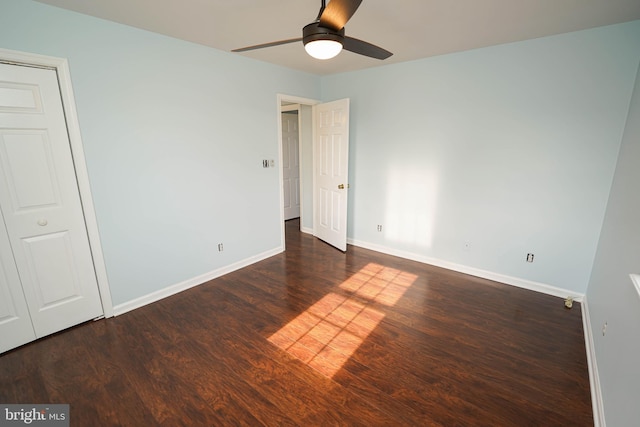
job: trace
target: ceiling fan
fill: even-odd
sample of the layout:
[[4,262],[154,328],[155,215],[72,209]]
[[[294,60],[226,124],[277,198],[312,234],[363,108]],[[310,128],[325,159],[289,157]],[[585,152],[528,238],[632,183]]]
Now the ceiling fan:
[[344,26],[353,15],[361,4],[362,0],[330,0],[327,6],[326,0],[321,0],[321,6],[318,16],[315,21],[303,27],[301,38],[288,39],[235,49],[231,52],[242,52],[302,41],[308,54],[317,59],[329,59],[338,55],[343,48],[349,51],[372,58],[383,60],[389,57],[393,54],[382,48],[361,40],[346,36]]

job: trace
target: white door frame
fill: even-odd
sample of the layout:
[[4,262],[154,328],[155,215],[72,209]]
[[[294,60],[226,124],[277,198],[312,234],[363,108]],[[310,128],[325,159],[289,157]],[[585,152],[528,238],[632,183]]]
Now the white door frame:
[[[279,173],[279,191],[280,199],[279,203],[280,209],[281,243],[282,251],[286,250],[285,239],[284,210],[284,189],[283,191],[284,180],[282,167],[284,154],[282,144],[282,130],[281,115],[283,111],[286,111],[286,107],[283,108],[283,103],[288,104],[295,104],[312,106],[320,103],[322,101],[306,98],[282,94],[277,94],[277,125],[278,147],[278,153],[279,163],[278,167]],[[300,221],[302,225],[303,215],[302,203],[303,199],[303,189],[304,185],[303,181],[302,164],[302,149],[299,150],[300,178],[300,189],[301,211]]]
[[86,166],[83,147],[68,63],[67,59],[8,50],[0,48],[0,62],[54,69],[57,73],[59,87],[65,114],[66,122],[81,202],[84,213],[86,227],[103,310],[105,317],[113,317],[113,306],[100,239],[90,186],[88,172]]

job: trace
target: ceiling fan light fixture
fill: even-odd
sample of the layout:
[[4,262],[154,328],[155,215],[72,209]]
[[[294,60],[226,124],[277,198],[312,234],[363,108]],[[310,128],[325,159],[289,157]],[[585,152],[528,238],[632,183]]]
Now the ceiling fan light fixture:
[[303,27],[302,32],[302,38],[294,38],[256,45],[232,50],[232,52],[242,52],[271,47],[302,41],[308,54],[314,58],[322,60],[333,58],[339,54],[343,49],[364,56],[381,60],[391,57],[392,53],[370,43],[350,37],[345,36],[345,30],[344,26],[361,4],[363,0],[332,0],[327,4],[326,0],[321,0],[321,6],[318,16],[315,21]]
[[316,59],[323,60],[330,59],[338,55],[341,51],[343,47],[342,43],[338,41],[333,40],[318,39],[309,42],[305,44],[305,49],[307,53],[311,56]]
[[344,33],[344,27],[340,30],[335,30],[321,26],[318,21],[305,26],[303,29],[303,43],[308,54],[314,58],[323,60],[332,58],[338,55],[341,51],[343,47]]

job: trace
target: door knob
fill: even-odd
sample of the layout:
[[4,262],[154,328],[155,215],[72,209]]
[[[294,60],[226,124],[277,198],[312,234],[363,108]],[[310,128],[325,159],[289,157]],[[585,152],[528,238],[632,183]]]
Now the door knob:
[[37,222],[38,225],[42,226],[46,226],[48,223],[49,222],[45,219],[39,219]]
[[338,189],[344,189],[344,184],[339,184],[338,187]]

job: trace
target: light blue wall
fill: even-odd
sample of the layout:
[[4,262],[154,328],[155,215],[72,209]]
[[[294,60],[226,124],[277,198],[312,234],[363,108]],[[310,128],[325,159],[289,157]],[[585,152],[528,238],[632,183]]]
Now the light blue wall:
[[[277,120],[277,93],[289,93],[310,98],[319,98],[319,77],[247,59],[239,56],[24,0],[0,0],[0,47],[10,49],[65,58],[69,61],[86,159],[113,300],[116,305],[278,247],[280,243],[278,168],[262,169],[262,159],[278,159]],[[219,253],[216,246],[224,242],[224,252]]]
[[[122,303],[277,247],[280,243],[278,169],[262,169],[260,160],[278,158],[276,93],[326,100],[351,98],[350,237],[356,240],[584,293],[593,267],[588,293],[592,324],[596,330],[608,321],[608,335],[594,334],[608,425],[628,425],[640,418],[636,397],[640,394],[639,356],[640,303],[627,274],[640,271],[639,217],[640,97],[636,76],[640,54],[640,21],[321,78],[25,0],[0,0],[0,47],[69,59],[88,168],[114,304]],[[615,177],[600,242],[597,246],[614,172]],[[533,264],[523,262],[528,251],[537,255]],[[226,244],[223,254],[216,251],[219,242]],[[376,233],[376,224],[384,224],[384,232]],[[634,82],[637,88],[629,110]]]
[[[325,77],[322,81],[322,100],[351,98],[350,204],[349,237],[358,242],[435,259],[582,293],[586,292],[640,56],[640,20],[632,23],[605,27]],[[533,264],[525,262],[527,252],[536,254]],[[383,233],[377,233],[376,224],[383,224]]]
[[[629,277],[631,273],[640,274],[640,74],[638,74],[610,197],[587,295],[589,310],[607,425],[608,427],[638,425],[640,418],[640,297],[635,290]],[[607,326],[604,337],[601,332],[605,322]]]

